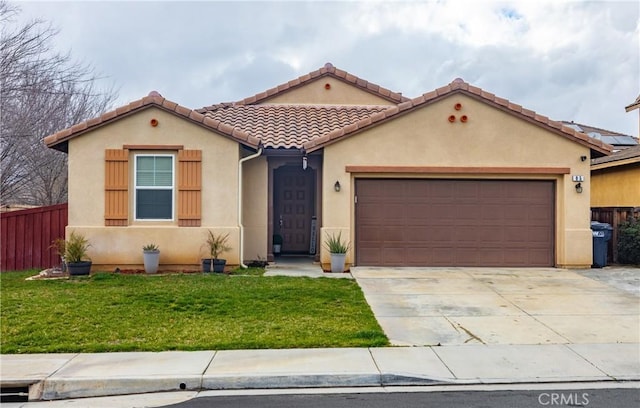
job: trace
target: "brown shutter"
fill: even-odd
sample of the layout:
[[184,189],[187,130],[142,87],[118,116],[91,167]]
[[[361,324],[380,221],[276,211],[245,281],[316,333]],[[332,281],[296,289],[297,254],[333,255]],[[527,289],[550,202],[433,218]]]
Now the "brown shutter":
[[202,159],[202,150],[180,150],[178,153],[178,222],[179,226],[190,227],[199,227],[201,224],[201,209]]
[[128,226],[128,212],[129,202],[128,198],[129,166],[129,150],[105,149],[105,226]]

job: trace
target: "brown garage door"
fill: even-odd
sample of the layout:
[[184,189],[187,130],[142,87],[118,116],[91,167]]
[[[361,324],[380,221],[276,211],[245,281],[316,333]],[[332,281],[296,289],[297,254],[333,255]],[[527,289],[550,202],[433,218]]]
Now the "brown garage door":
[[356,260],[358,265],[401,266],[554,266],[554,181],[499,180],[357,179],[356,184]]

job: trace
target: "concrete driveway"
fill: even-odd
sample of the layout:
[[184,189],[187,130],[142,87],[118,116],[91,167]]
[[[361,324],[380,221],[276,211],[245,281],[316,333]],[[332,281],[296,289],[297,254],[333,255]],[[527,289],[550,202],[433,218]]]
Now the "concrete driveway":
[[[639,269],[628,273],[627,284],[632,290],[627,290],[597,277],[571,270],[548,268],[410,268],[354,267],[351,272],[359,284],[377,319],[393,345],[525,344],[569,344],[640,343],[640,292],[633,290],[638,283]],[[599,275],[607,276],[604,269]]]

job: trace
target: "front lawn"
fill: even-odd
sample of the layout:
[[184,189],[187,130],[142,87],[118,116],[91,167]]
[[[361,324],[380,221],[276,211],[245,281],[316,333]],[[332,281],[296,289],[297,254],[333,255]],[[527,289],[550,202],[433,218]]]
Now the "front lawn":
[[98,273],[89,278],[25,281],[26,277],[37,274],[32,272],[5,272],[0,274],[1,294],[0,353],[91,352],[232,349],[385,346],[388,341],[373,315],[357,283],[346,279],[235,276],[211,274],[177,274],[162,276],[128,275]]

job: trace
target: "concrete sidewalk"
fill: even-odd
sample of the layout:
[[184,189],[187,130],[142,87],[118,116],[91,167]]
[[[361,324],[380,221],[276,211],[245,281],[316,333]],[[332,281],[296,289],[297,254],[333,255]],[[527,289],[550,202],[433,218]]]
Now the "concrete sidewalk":
[[543,383],[578,381],[640,381],[640,347],[636,344],[585,344],[557,345],[468,345],[462,346],[323,349],[247,350],[142,353],[144,352],[90,354],[0,355],[0,381],[3,387],[29,385],[29,400],[51,400],[174,391],[238,389],[394,386],[421,385],[468,384]]

